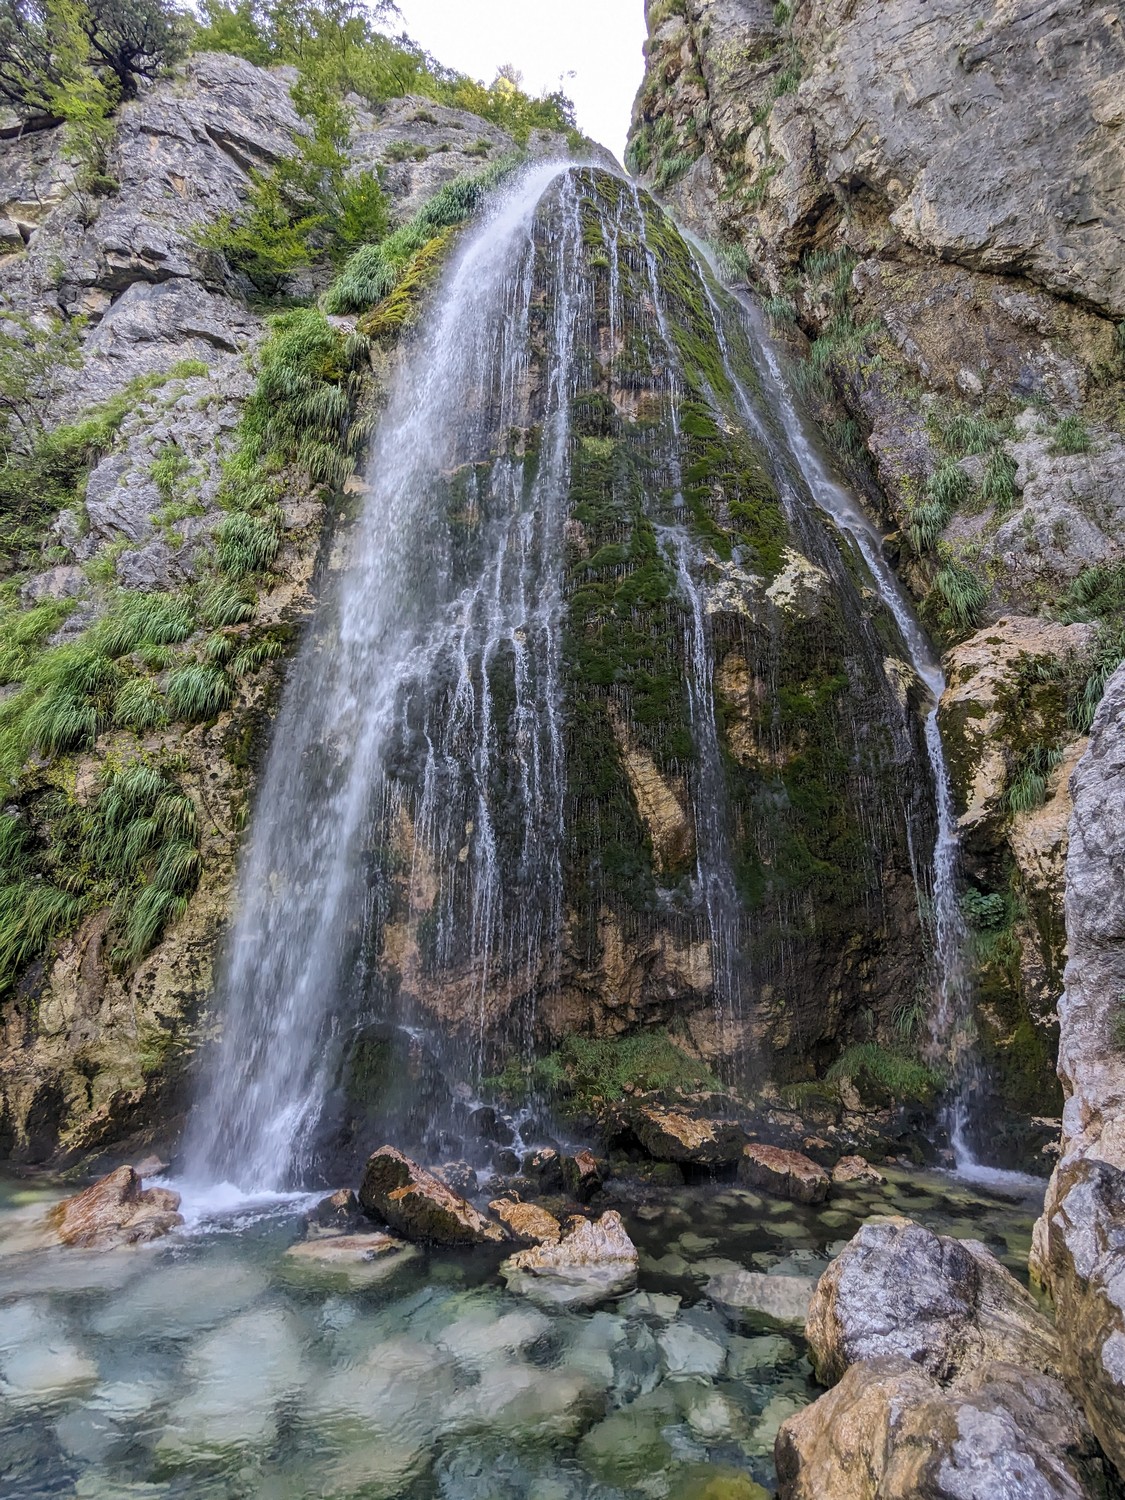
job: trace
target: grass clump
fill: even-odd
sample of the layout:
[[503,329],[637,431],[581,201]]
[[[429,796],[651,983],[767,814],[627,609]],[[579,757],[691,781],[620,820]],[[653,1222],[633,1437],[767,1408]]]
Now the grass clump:
[[272,512],[262,516],[236,511],[224,518],[217,531],[217,556],[223,572],[232,580],[242,580],[254,574],[264,572],[272,563],[280,544],[280,527],[276,517]]
[[934,577],[930,591],[923,604],[923,613],[947,635],[961,633],[975,628],[980,619],[989,596],[989,585],[965,561],[948,554]]
[[826,1080],[831,1083],[848,1079],[860,1084],[866,1077],[897,1100],[929,1103],[941,1085],[941,1076],[917,1060],[873,1042],[853,1044],[827,1069]]
[[439,235],[462,224],[478,210],[491,190],[517,166],[520,157],[508,154],[479,174],[462,174],[439,190],[412,219],[378,242],[360,247],[349,259],[326,296],[325,304],[329,314],[363,313],[391,296],[417,256],[429,246],[431,255],[437,254],[431,244]]
[[166,698],[172,717],[189,722],[202,722],[215,718],[229,703],[233,694],[233,686],[228,676],[221,668],[206,662],[189,662],[170,673],[166,686]]
[[1055,456],[1069,456],[1087,453],[1092,449],[1092,440],[1088,431],[1078,416],[1070,415],[1059,420],[1054,429],[1048,451]]
[[511,1061],[500,1076],[487,1081],[490,1087],[509,1097],[548,1096],[569,1113],[591,1113],[601,1104],[615,1102],[630,1094],[656,1092],[668,1095],[680,1095],[718,1089],[719,1083],[705,1066],[684,1051],[664,1030],[651,1030],[616,1038],[596,1039],[570,1034],[555,1051],[529,1064]]

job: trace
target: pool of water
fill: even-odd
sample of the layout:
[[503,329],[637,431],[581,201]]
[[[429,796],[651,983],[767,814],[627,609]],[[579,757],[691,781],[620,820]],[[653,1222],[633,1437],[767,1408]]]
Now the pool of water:
[[886,1185],[835,1190],[827,1205],[807,1209],[731,1186],[690,1188],[619,1206],[641,1254],[638,1292],[590,1312],[545,1311],[507,1291],[497,1274],[501,1252],[417,1252],[387,1273],[377,1264],[346,1272],[299,1268],[284,1251],[302,1236],[301,1202],[285,1200],[194,1214],[185,1229],[152,1247],[107,1253],[29,1248],[34,1222],[59,1193],[0,1178],[0,1491],[7,1500],[44,1496],[294,1500],[308,1496],[391,1500],[746,1500],[773,1489],[772,1448],[779,1423],[818,1394],[799,1332],[748,1322],[734,1329],[710,1305],[703,1289],[711,1276],[733,1266],[815,1277],[868,1216],[900,1211],[945,1233],[980,1239],[1021,1276],[1041,1195],[1007,1196],[939,1174],[894,1171]]

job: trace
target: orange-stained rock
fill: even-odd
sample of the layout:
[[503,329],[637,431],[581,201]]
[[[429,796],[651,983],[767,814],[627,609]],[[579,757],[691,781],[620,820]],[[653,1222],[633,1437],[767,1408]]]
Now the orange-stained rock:
[[876,1185],[883,1185],[887,1180],[877,1169],[861,1157],[852,1155],[841,1158],[836,1164],[831,1173],[831,1180],[834,1185],[843,1185],[855,1182],[861,1182]]
[[633,1131],[645,1149],[655,1160],[704,1165],[712,1165],[737,1161],[746,1142],[746,1134],[736,1120],[697,1118],[682,1111],[649,1106],[639,1110],[632,1120]]
[[172,1190],[156,1187],[144,1189],[140,1178],[131,1166],[122,1166],[52,1209],[48,1217],[49,1227],[63,1245],[87,1248],[106,1248],[139,1243],[159,1237],[184,1222],[179,1212],[180,1196]]
[[596,1221],[573,1217],[562,1239],[517,1253],[504,1262],[501,1271],[511,1290],[548,1306],[591,1306],[620,1294],[635,1285],[638,1268],[638,1253],[626,1231],[619,1212],[609,1210]]
[[369,1158],[359,1193],[360,1204],[369,1215],[388,1224],[408,1238],[449,1245],[503,1242],[508,1236],[503,1228],[488,1218],[434,1175],[392,1147],[384,1145]]
[[538,1205],[501,1198],[490,1202],[489,1208],[505,1225],[513,1237],[528,1244],[538,1244],[557,1241],[562,1233],[561,1225],[553,1215]]
[[738,1177],[740,1181],[778,1196],[806,1204],[817,1204],[826,1197],[829,1189],[829,1174],[809,1158],[796,1151],[754,1143],[744,1146],[738,1166]]

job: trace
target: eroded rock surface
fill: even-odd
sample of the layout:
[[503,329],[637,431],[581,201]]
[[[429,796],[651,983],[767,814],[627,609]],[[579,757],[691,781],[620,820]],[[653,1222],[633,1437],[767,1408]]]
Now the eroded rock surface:
[[122,1166],[52,1209],[47,1217],[50,1230],[61,1245],[99,1249],[138,1244],[161,1237],[185,1221],[179,1213],[180,1196],[172,1190],[158,1187],[143,1188],[141,1179],[131,1166]]
[[738,1161],[738,1177],[740,1181],[793,1201],[808,1204],[815,1204],[827,1197],[830,1183],[827,1171],[800,1152],[751,1142],[744,1147]]

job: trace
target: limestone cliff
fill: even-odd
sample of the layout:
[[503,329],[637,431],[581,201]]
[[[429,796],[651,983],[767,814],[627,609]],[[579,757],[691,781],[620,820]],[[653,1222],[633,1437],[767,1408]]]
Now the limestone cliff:
[[981,1033],[1011,1104],[1051,1104],[1052,1004],[1063,962],[1061,874],[1068,806],[1064,766],[1073,765],[1107,670],[1122,656],[1122,497],[1125,265],[1125,41],[1115,9],[1081,0],[1025,8],[922,0],[649,0],[646,77],[635,107],[628,160],[696,231],[715,244],[728,274],[755,288],[837,459],[885,518],[888,551],[919,600],[924,622],[953,653],[942,721],[963,812],[971,922],[982,982]]

